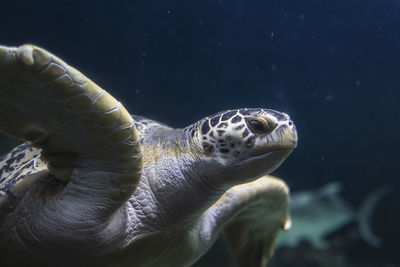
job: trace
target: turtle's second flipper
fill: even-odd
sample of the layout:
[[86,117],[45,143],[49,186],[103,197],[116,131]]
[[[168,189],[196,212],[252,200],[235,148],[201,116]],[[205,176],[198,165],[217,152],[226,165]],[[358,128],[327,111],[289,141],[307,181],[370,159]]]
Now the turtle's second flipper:
[[202,221],[202,227],[201,235],[206,236],[213,236],[213,234],[207,235],[207,229],[215,229],[213,233],[218,233],[219,229],[223,228],[223,233],[228,243],[229,249],[236,259],[239,267],[260,267],[265,266],[267,262],[273,254],[274,242],[280,230],[290,228],[290,219],[288,213],[289,196],[287,186],[282,180],[269,176],[264,176],[252,182],[235,186],[230,189],[212,206],[207,210]]
[[141,163],[141,150],[137,132],[132,118],[125,108],[113,97],[79,72],[55,56],[45,50],[32,45],[25,45],[17,48],[0,46],[0,131],[25,141],[30,141],[32,146],[42,149],[41,158],[48,163],[48,169],[56,178],[67,182],[72,181],[77,188],[83,188],[88,196],[107,198],[117,203],[123,203],[132,193],[140,179]]

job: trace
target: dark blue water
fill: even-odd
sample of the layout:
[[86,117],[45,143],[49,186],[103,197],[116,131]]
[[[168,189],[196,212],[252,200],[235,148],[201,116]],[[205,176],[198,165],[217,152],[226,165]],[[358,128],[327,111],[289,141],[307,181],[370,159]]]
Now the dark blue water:
[[242,107],[266,107],[290,113],[299,131],[299,147],[275,174],[285,179],[293,191],[312,188],[337,180],[345,183],[344,195],[356,205],[372,190],[383,184],[391,185],[393,192],[381,202],[373,218],[374,231],[384,239],[384,246],[379,249],[362,246],[352,249],[351,258],[370,258],[369,262],[400,264],[400,260],[395,251],[400,237],[399,201],[400,125],[399,95],[400,89],[400,0],[324,1],[320,0],[298,1],[231,1],[225,0],[205,1],[44,1],[6,1],[1,5],[0,28],[0,43],[7,45],[33,43],[50,50],[84,73],[121,100],[130,112],[159,120],[177,127],[185,126],[205,116],[221,110]]

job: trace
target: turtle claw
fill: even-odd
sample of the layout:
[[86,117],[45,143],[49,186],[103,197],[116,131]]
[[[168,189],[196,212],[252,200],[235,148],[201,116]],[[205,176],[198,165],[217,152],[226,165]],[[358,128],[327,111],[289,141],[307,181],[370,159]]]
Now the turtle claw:
[[23,45],[17,49],[17,54],[18,56],[24,64],[30,66],[34,64],[35,63],[33,55],[33,47],[30,45]]

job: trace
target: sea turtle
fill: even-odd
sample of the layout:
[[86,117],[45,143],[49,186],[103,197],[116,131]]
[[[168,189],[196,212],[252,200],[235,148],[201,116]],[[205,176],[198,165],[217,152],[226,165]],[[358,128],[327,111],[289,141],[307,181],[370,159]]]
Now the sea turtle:
[[270,256],[277,233],[289,225],[288,206],[288,189],[283,181],[265,175],[278,167],[297,145],[297,134],[294,124],[286,114],[268,109],[241,109],[225,111],[205,118],[183,129],[174,129],[158,122],[128,113],[121,103],[79,72],[47,51],[32,45],[24,45],[17,48],[0,46],[0,131],[25,142],[0,159],[0,266],[8,266],[151,266],[189,266],[202,256],[216,239],[220,232],[224,232],[231,250],[242,266],[262,266]]

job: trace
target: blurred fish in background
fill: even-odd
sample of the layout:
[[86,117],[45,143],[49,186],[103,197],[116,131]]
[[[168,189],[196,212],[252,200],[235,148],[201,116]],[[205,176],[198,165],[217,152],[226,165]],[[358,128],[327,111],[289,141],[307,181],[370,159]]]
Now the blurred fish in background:
[[338,230],[353,221],[357,222],[360,236],[365,242],[374,247],[379,247],[382,241],[379,237],[375,236],[371,228],[370,221],[374,210],[383,196],[389,192],[389,187],[385,186],[380,188],[368,195],[359,209],[353,208],[350,203],[343,198],[340,193],[344,185],[339,182],[332,182],[318,189],[293,193],[291,196],[290,215],[291,213],[292,224],[290,229],[281,233],[278,238],[276,244],[278,248],[283,246],[296,247],[300,242],[305,241],[309,243],[313,248],[320,249],[329,249],[329,244],[325,239],[326,236]]

